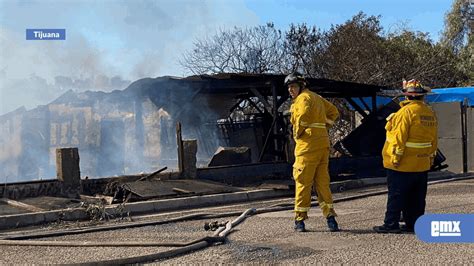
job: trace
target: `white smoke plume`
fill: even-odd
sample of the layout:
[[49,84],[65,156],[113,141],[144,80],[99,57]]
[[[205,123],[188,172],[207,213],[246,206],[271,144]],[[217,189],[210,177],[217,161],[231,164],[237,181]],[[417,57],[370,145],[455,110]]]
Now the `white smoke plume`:
[[[34,0],[24,1],[2,0],[0,4],[0,115],[22,106],[30,109],[41,104],[46,104],[71,88],[76,91],[95,90],[108,91],[125,88],[132,81],[145,77],[155,77],[165,75],[183,76],[184,72],[177,62],[182,52],[190,47],[195,39],[214,32],[216,28],[253,25],[259,22],[257,16],[247,9],[243,0],[227,1],[192,1],[188,0],[168,1],[143,0],[139,1],[108,0],[104,1],[80,0],[63,1],[55,0],[44,1]],[[26,41],[25,32],[27,28],[66,28],[66,41]]]

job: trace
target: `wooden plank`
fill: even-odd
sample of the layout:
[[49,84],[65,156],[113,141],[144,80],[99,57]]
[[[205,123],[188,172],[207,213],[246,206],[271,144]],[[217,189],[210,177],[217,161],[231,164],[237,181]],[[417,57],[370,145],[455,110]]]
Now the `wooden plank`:
[[142,181],[146,180],[155,175],[160,173],[161,172],[168,169],[166,168],[168,167],[164,167],[152,173],[142,177],[136,181]]

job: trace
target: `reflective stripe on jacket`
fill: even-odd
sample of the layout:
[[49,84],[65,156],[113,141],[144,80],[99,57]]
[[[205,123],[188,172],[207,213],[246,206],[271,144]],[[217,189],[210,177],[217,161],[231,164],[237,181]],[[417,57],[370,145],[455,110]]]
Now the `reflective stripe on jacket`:
[[319,95],[307,89],[303,89],[301,93],[295,98],[291,106],[291,118],[290,120],[293,126],[293,137],[296,143],[295,150],[295,156],[298,156],[314,152],[321,149],[329,147],[329,140],[327,127],[332,125],[339,115],[337,108],[331,103]]
[[386,141],[382,153],[384,167],[392,170],[404,172],[421,172],[429,170],[437,148],[437,119],[435,113],[427,104],[422,101],[414,100],[408,100],[400,103],[402,108],[388,117],[386,127]]

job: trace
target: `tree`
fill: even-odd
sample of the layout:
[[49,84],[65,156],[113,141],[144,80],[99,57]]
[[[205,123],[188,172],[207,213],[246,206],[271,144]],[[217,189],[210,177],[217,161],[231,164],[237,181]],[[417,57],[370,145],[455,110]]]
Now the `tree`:
[[472,25],[474,18],[474,13],[472,5],[469,0],[454,0],[453,4],[450,11],[446,14],[445,19],[445,27],[444,31],[442,35],[441,42],[445,45],[451,48],[455,53],[459,53],[468,41],[468,34],[472,34],[471,30],[473,30]]
[[447,14],[445,30],[441,41],[435,44],[426,33],[403,29],[395,33],[384,35],[379,16],[368,16],[361,12],[343,24],[332,26],[329,30],[322,32],[315,27],[304,24],[297,25],[291,24],[288,30],[283,34],[270,23],[250,28],[235,28],[228,30],[222,30],[214,35],[195,42],[194,48],[183,55],[181,65],[194,74],[211,74],[227,72],[242,73],[288,73],[294,71],[299,71],[313,77],[373,84],[400,88],[402,79],[416,78],[433,87],[443,87],[464,85],[474,82],[474,43],[472,35],[467,35],[469,31],[469,21],[474,15],[465,0],[456,0],[451,11]]
[[396,85],[400,86],[400,80],[403,78],[416,78],[422,80],[425,85],[432,87],[444,87],[457,86],[460,80],[465,80],[466,76],[456,66],[458,58],[452,51],[439,43],[435,43],[424,33],[404,30],[400,33],[388,36],[386,46],[386,50],[389,55],[392,66],[385,70],[387,76],[386,85],[392,86]]
[[468,39],[468,41],[467,45],[463,47],[460,51],[459,56],[460,60],[457,66],[460,71],[466,74],[467,78],[464,82],[461,83],[461,85],[469,86],[469,85],[473,86],[474,84],[474,34],[471,34]]
[[445,21],[445,28],[441,40],[441,44],[449,49],[458,56],[458,60],[456,66],[460,72],[465,73],[466,79],[459,82],[462,85],[474,84],[474,9],[474,4],[467,0],[455,0],[450,11],[446,14]]
[[318,67],[313,64],[312,58],[320,49],[322,35],[315,26],[310,27],[305,24],[295,25],[291,24],[289,29],[285,35],[285,40],[283,44],[284,60],[284,65],[281,70],[282,73],[287,73],[297,71],[307,74],[312,74],[313,77],[318,76],[314,73],[319,72],[313,68]]
[[378,17],[373,16],[367,17],[364,13],[359,13],[350,20],[343,24],[332,26],[331,29],[324,33],[321,39],[321,43],[318,47],[318,51],[313,55],[312,68],[314,71],[312,75],[338,80],[368,83],[374,83],[374,79],[379,76],[378,65],[381,60],[377,56],[382,54],[380,50],[383,39],[380,35],[382,29]]
[[437,87],[457,86],[459,82],[466,79],[465,73],[456,66],[459,58],[454,52],[442,45],[433,43],[428,34],[404,29],[398,32],[385,35],[381,26],[379,17],[373,16],[367,16],[363,13],[359,13],[350,20],[343,24],[334,26],[321,37],[318,51],[314,54],[312,64],[313,75],[331,79],[364,83],[400,88],[402,78],[416,78],[422,80],[426,85]]
[[276,29],[271,22],[263,26],[259,26],[244,29],[235,27],[230,30],[221,30],[213,36],[199,40],[194,43],[194,49],[184,54],[180,64],[186,69],[195,74],[211,74],[228,72],[241,73],[269,73],[276,72],[280,69],[283,56],[283,41],[281,31]]

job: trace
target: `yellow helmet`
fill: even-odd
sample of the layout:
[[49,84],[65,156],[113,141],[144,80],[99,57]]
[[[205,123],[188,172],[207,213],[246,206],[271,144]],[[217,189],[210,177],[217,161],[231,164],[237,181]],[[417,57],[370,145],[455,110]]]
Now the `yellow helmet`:
[[422,85],[421,82],[415,79],[408,80],[410,81],[403,80],[403,88],[402,90],[404,95],[409,96],[422,96],[430,92],[430,89],[429,88]]

